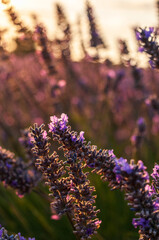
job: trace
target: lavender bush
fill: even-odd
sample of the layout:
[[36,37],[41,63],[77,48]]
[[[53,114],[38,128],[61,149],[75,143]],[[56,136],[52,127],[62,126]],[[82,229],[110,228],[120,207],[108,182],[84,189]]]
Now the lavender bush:
[[[126,159],[120,158],[119,159],[114,155],[112,150],[97,150],[97,147],[86,143],[82,131],[78,136],[77,132],[71,131],[71,127],[67,125],[68,121],[67,115],[62,114],[60,119],[55,116],[51,117],[51,123],[49,124],[49,128],[54,140],[59,142],[64,152],[64,156],[68,159],[64,164],[71,164],[71,167],[66,166],[66,168],[69,172],[70,181],[66,178],[61,180],[60,185],[57,180],[57,177],[61,177],[64,172],[61,168],[61,160],[57,165],[58,157],[55,152],[50,158],[48,155],[49,149],[47,133],[43,130],[43,126],[32,129],[32,133],[34,145],[34,151],[39,159],[37,163],[38,167],[43,173],[47,180],[47,184],[51,186],[50,191],[56,191],[52,194],[58,202],[56,202],[52,205],[60,216],[64,212],[69,212],[73,211],[73,207],[69,205],[71,200],[76,202],[75,213],[73,217],[75,224],[75,232],[82,239],[86,239],[93,234],[95,229],[99,227],[100,220],[93,221],[94,216],[91,208],[90,207],[94,201],[90,195],[89,191],[93,191],[85,179],[86,173],[83,175],[81,168],[81,163],[84,162],[86,166],[93,169],[92,172],[102,175],[102,179],[109,182],[110,187],[113,189],[119,188],[125,191],[125,198],[131,207],[131,210],[135,211],[137,218],[132,219],[134,226],[139,228],[140,239],[159,239],[159,233],[158,229],[159,225],[159,209],[157,189],[159,176],[159,165],[156,164],[152,175],[155,181],[152,186],[150,184],[149,175],[142,161],[140,159],[136,165],[133,159],[129,164]],[[56,193],[57,189],[57,185],[59,185],[60,199]],[[141,119],[139,125],[139,131],[143,130]],[[60,198],[64,201],[62,210],[62,204]],[[79,199],[81,205],[77,208]],[[79,218],[76,212],[76,207],[79,213]],[[71,190],[72,190],[75,195],[71,196]],[[89,217],[89,222],[87,222],[87,213]],[[69,197],[67,203],[66,199],[67,194]],[[84,221],[86,225],[82,227]],[[78,218],[79,225],[76,223]],[[61,169],[59,173],[58,167]],[[57,173],[53,170],[56,169]],[[54,176],[54,172],[57,174]]]
[[[158,162],[159,150],[158,146],[159,136],[159,75],[157,71],[159,65],[158,32],[157,28],[136,28],[135,31],[140,53],[144,52],[148,55],[150,68],[140,69],[138,59],[132,58],[127,41],[123,39],[118,40],[119,57],[120,61],[117,65],[110,59],[101,59],[100,53],[108,48],[100,34],[93,7],[88,0],[85,5],[85,12],[88,22],[89,41],[87,43],[83,37],[81,16],[78,20],[78,28],[79,42],[83,56],[78,62],[72,61],[72,45],[74,38],[72,27],[61,4],[55,4],[54,9],[56,14],[57,32],[55,39],[49,39],[46,28],[35,15],[32,16],[34,28],[30,29],[11,5],[10,0],[1,1],[6,5],[6,13],[16,30],[16,48],[12,53],[7,51],[4,35],[7,29],[0,29],[0,116],[0,179],[1,183],[0,206],[0,239],[13,239],[20,240],[27,239],[21,235],[32,236],[27,240],[40,239],[122,239],[159,240],[159,167]],[[43,185],[44,181],[49,187],[49,195],[48,188]],[[49,123],[47,128],[43,123]],[[71,129],[77,129],[78,133]],[[70,124],[68,126],[68,115]],[[129,207],[125,203],[125,199]]]

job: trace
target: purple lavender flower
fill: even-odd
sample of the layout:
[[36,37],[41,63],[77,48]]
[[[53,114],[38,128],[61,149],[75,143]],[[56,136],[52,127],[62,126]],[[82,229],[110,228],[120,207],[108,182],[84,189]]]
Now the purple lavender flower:
[[[65,158],[66,156],[67,160],[68,158],[67,163],[71,165],[68,167],[69,173],[70,178],[73,183],[71,188],[71,192],[72,198],[76,203],[72,211],[74,212],[75,231],[74,232],[82,239],[86,239],[95,233],[96,229],[99,228],[99,224],[93,220],[96,219],[96,215],[99,211],[95,211],[95,207],[91,204],[89,203],[94,203],[94,196],[92,196],[92,192],[94,191],[94,187],[90,187],[89,185],[89,181],[87,179],[87,174],[89,173],[83,173],[82,169],[84,165],[82,164],[81,159],[69,146],[67,142],[68,149],[64,147]],[[54,122],[52,121],[49,125],[50,130],[53,134],[54,136],[54,132],[58,137],[58,135],[61,131],[61,134],[65,134],[68,128],[67,124],[68,122],[68,118],[66,114],[62,114],[60,118]],[[77,138],[77,133],[72,132],[70,136],[71,143],[77,145],[78,142],[81,146],[83,144],[84,140],[84,133],[82,130]],[[54,119],[54,117],[50,119]],[[100,223],[100,221],[97,222]]]
[[156,65],[154,61],[151,59],[150,58],[149,63],[152,69],[155,69]]
[[66,61],[66,59],[70,58],[71,50],[70,44],[71,40],[71,27],[68,21],[63,8],[62,7],[60,3],[58,3],[55,5],[56,9],[56,13],[57,23],[60,34],[57,38],[56,41],[58,45],[60,50],[61,50],[62,59],[65,61]]
[[0,240],[35,240],[35,238],[30,238],[30,237],[27,239],[20,234],[22,233],[19,233],[15,235],[11,234],[13,235],[8,235],[8,234],[7,230],[3,227],[0,226],[1,230],[0,228]]
[[141,133],[145,131],[146,129],[145,119],[141,117],[137,120],[137,123],[138,127],[140,133],[141,131]]
[[159,210],[159,197],[156,197],[153,203],[155,213],[156,212],[158,212]]
[[68,124],[68,119],[67,115],[63,113],[62,115],[61,113],[61,118],[59,119],[55,116],[50,117],[51,123],[49,125],[50,131],[55,131],[56,129],[56,127],[59,123],[60,129],[61,130],[65,130],[66,128],[67,122]]
[[55,116],[51,116],[53,117],[50,117],[51,122],[55,124],[58,122],[58,118]]
[[147,40],[149,38],[154,31],[154,29],[155,28],[151,27],[147,30],[148,29],[142,29],[140,28],[141,31],[136,31],[136,37],[138,41],[143,39],[144,36]]
[[120,183],[122,180],[122,173],[124,172],[128,174],[131,174],[133,169],[132,170],[132,166],[128,163],[126,159],[120,158],[115,160],[116,165],[113,170],[113,171],[116,175],[117,182]]
[[138,31],[136,31],[136,39],[139,41],[141,37],[140,34],[140,32]]
[[145,137],[146,127],[145,119],[141,117],[137,120],[137,126],[134,131],[133,135],[131,137],[131,142],[134,147],[135,152],[140,149],[142,143]]
[[0,147],[0,181],[5,183],[5,186],[9,186],[15,189],[18,195],[20,196],[31,191],[33,187],[35,187],[38,183],[40,179],[39,176],[39,174],[20,158],[15,158],[14,154]]
[[146,168],[141,160],[140,160],[136,165],[132,159],[130,163],[130,164],[124,159],[119,159],[119,162],[117,159],[116,164],[116,168],[115,166],[114,170],[117,175],[117,179],[120,179],[121,183],[121,189],[125,191],[126,199],[129,203],[129,204],[132,208],[131,209],[136,212],[136,215],[138,218],[133,219],[133,223],[135,227],[135,228],[139,226],[140,231],[139,229],[140,236],[144,236],[143,237],[148,240],[151,239],[158,239],[159,235],[158,230],[159,219],[158,218],[158,211],[155,210],[158,208],[158,202],[156,198],[153,190],[149,184],[149,175],[146,171]]
[[62,113],[61,115],[61,119],[66,125],[68,122],[68,116],[66,114]]
[[85,139],[84,136],[84,131],[81,131],[79,135],[79,139],[82,143]]
[[[74,228],[74,233],[81,239],[86,239],[92,235],[95,234],[100,225],[100,221],[95,217],[99,211],[95,211],[95,206],[92,205],[95,201],[95,196],[91,196],[94,191],[94,187],[89,186],[89,181],[87,178],[88,173],[84,173],[83,169],[85,165],[81,160],[77,154],[70,150],[66,150],[64,156],[66,157],[68,176],[70,177],[64,177],[65,172],[64,167],[64,163],[58,159],[57,153],[55,152],[49,157],[49,145],[47,136],[44,137],[44,133],[43,126],[39,127],[35,126],[34,129],[32,127],[32,135],[34,139],[34,146],[33,151],[37,156],[37,160],[36,164],[38,168],[44,175],[46,180],[46,184],[50,186],[49,190],[53,193],[49,195],[56,198],[51,204],[51,208],[53,208],[59,216],[66,213],[72,221]],[[52,122],[49,126],[51,131],[57,132],[57,127],[63,133],[67,127],[68,118],[66,114],[62,114],[61,118],[51,117]],[[78,141],[82,144],[84,141],[84,132],[81,132],[78,138],[76,138],[76,134],[71,137],[72,141]]]
[[47,139],[47,132],[45,130],[43,133],[43,139]]
[[155,28],[151,27],[148,29],[144,29],[140,28],[136,31],[136,35],[137,39],[141,45],[141,46],[144,50],[150,57],[150,58],[149,62],[152,68],[159,68],[159,46],[157,42],[156,41],[155,32],[154,34],[154,29]]
[[28,160],[33,162],[33,165],[34,167],[35,157],[32,153],[33,144],[32,141],[33,139],[30,134],[29,129],[23,129],[25,130],[21,131],[21,137],[19,139],[20,144],[23,146],[26,153],[26,156]]
[[74,135],[72,135],[71,138],[72,141],[75,142],[77,141],[77,137]]
[[[107,180],[112,189],[119,188],[125,191],[125,197],[134,212],[135,210],[136,217],[133,221],[135,227],[139,226],[140,239],[150,240],[149,239],[155,240],[159,238],[158,227],[159,223],[158,212],[159,209],[158,198],[153,186],[151,187],[149,179],[149,175],[141,159],[136,165],[133,159],[129,162],[125,159],[121,158],[117,159],[112,150],[97,150],[97,146],[91,146],[89,141],[88,145],[84,139],[81,142],[81,136],[83,139],[83,133],[78,136],[77,132],[71,131],[71,127],[67,125],[68,119],[64,114],[59,118],[52,117],[57,121],[53,121],[49,124],[50,132],[52,132],[53,139],[59,142],[61,146],[60,149],[63,149],[64,155],[67,159],[69,174],[71,176],[72,182],[70,188],[70,194],[69,198],[75,199],[78,207],[72,208],[78,213],[74,219],[76,223],[74,232],[85,237],[82,239],[88,238],[97,229],[95,226],[95,220],[86,226],[84,225],[80,216],[83,216],[83,212],[87,211],[88,217],[91,207],[89,202],[86,205],[87,207],[83,209],[83,205],[81,203],[87,195],[88,200],[94,203],[94,198],[91,198],[91,193],[94,189],[88,186],[85,173],[83,175],[82,168],[86,165],[82,165],[84,161],[88,167],[94,168],[92,172],[95,172],[102,175],[103,180]],[[144,121],[141,117],[138,122],[138,130],[142,133],[145,129]],[[155,167],[154,176],[156,176],[156,168],[158,172],[158,167]],[[65,125],[61,129],[61,125]],[[78,206],[78,202],[81,204]],[[84,214],[86,220],[86,215]]]
[[[100,48],[98,47],[105,48],[106,48],[106,46],[104,42],[97,29],[96,23],[95,19],[93,15],[93,9],[90,4],[89,1],[86,1],[86,8],[89,25],[90,35],[90,46],[96,48]],[[97,55],[94,57],[98,59],[98,52]]]
[[[143,47],[139,47],[138,51],[142,53],[143,51],[144,53],[144,48]],[[138,40],[139,40],[139,39],[138,38]]]
[[139,226],[143,228],[149,228],[150,227],[149,220],[147,220],[144,218],[138,218],[140,219],[136,218],[138,219],[134,218],[133,219],[132,223],[136,229],[138,226]]
[[2,238],[3,230],[1,227],[0,232],[0,238]]
[[[31,128],[31,132],[32,136],[34,139],[33,143],[34,147],[32,150],[35,155],[37,156],[36,165],[39,171],[42,172],[46,180],[46,184],[50,187],[49,189],[52,193],[49,195],[53,197],[53,201],[51,203],[51,208],[59,215],[65,214],[67,211],[68,215],[71,209],[71,200],[67,200],[67,196],[69,193],[70,189],[70,185],[69,178],[65,177],[64,178],[65,172],[64,167],[62,164],[62,160],[58,160],[60,159],[55,151],[52,155],[49,155],[50,150],[49,147],[50,146],[49,142],[49,138],[46,134],[44,130],[44,125],[39,126],[38,128],[35,124],[34,128]],[[55,117],[50,119],[54,120],[53,121],[52,124],[57,124],[56,118]],[[66,121],[66,119],[64,115],[63,115],[61,120],[62,122]]]
[[87,179],[88,173],[88,172],[84,173],[82,169],[86,166],[85,165],[77,155],[76,153],[75,153],[71,150],[66,150],[65,148],[64,155],[68,158],[67,162],[69,165],[68,169],[69,171],[69,175],[71,178],[72,184],[71,189],[71,193],[74,207],[73,211],[74,215],[74,221],[75,231],[80,238],[81,239],[86,239],[91,236],[95,234],[97,229],[99,228],[101,221],[99,221],[96,217],[96,216],[99,211],[100,210],[95,210],[95,206],[92,205],[95,201],[96,196],[92,195],[95,189],[94,187],[89,186],[89,180]]
[[62,115],[61,113],[61,119],[60,124],[61,130],[65,130],[66,128],[66,124],[68,123],[68,119],[67,115],[63,113]]
[[[157,229],[158,223],[158,216],[156,210],[158,207],[158,202],[154,196],[153,190],[149,184],[149,176],[144,165],[142,161],[138,161],[136,165],[133,160],[129,164],[127,160],[122,158],[118,159],[114,155],[112,150],[101,150],[97,151],[97,146],[91,146],[90,143],[86,145],[86,142],[81,143],[78,138],[73,140],[72,136],[77,135],[77,133],[73,132],[70,127],[66,125],[66,127],[64,131],[60,129],[60,124],[61,118],[59,118],[54,130],[52,132],[54,140],[58,141],[62,145],[62,149],[66,152],[66,157],[69,152],[86,161],[88,167],[94,167],[93,172],[97,172],[99,174],[103,174],[103,179],[108,181],[112,188],[120,188],[125,191],[126,198],[131,209],[135,211],[138,218],[134,220],[135,226],[139,226],[139,230],[140,236],[144,236],[144,239],[151,239],[155,240],[158,235]],[[139,131],[143,133],[144,127],[144,123],[143,119],[139,119],[138,124]],[[92,230],[88,229],[88,233]]]
[[47,68],[49,75],[55,75],[57,72],[53,63],[53,59],[51,53],[49,51],[48,45],[48,41],[46,32],[45,28],[41,25],[37,25],[36,27],[35,34],[36,37],[34,38],[37,39],[37,43],[40,47],[41,49],[40,54],[41,52],[41,56]]
[[155,188],[159,191],[159,165],[157,164],[156,163],[153,169],[153,173],[151,175],[153,178],[153,184]]
[[155,164],[155,167],[153,169],[153,173],[151,175],[154,179],[156,182],[159,178],[159,165],[157,164]]
[[[72,131],[71,132],[71,127],[66,124],[68,123],[65,123],[65,128],[61,129],[61,122],[63,122],[61,118],[59,118],[57,122],[57,120],[55,116],[56,122],[51,121],[50,125],[49,123],[50,132],[52,132],[53,138],[61,144],[62,143],[63,150],[70,150],[70,149],[74,152],[82,159],[86,162],[87,166],[92,168],[93,165],[94,167],[93,172],[95,172],[100,175],[101,175],[103,180],[108,180],[109,183],[112,188],[118,188],[119,186],[116,181],[116,177],[114,171],[113,173],[113,169],[115,166],[115,162],[116,157],[113,152],[113,150],[98,150],[97,152],[97,147],[95,146],[91,146],[89,141],[87,145],[83,137],[83,131],[81,134],[81,138],[76,132]],[[54,116],[49,119],[54,119]]]

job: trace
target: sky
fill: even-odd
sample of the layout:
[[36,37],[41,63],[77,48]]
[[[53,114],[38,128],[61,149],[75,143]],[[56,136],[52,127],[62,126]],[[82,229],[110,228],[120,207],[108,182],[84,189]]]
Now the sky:
[[[155,7],[156,0],[90,0],[90,2],[94,8],[94,12],[97,19],[99,29],[106,43],[109,47],[108,55],[114,56],[115,49],[117,49],[116,41],[120,38],[125,39],[129,42],[130,49],[134,50],[134,34],[132,30],[133,27],[138,25],[143,27],[148,26],[153,26],[157,25],[157,11]],[[30,14],[35,13],[39,16],[39,20],[45,24],[48,30],[50,36],[52,37],[56,34],[55,27],[55,23],[56,23],[54,15],[55,10],[53,6],[55,2],[60,2],[64,7],[69,20],[73,25],[73,31],[76,32],[76,28],[77,16],[81,16],[83,27],[83,38],[87,40],[86,18],[84,13],[85,7],[85,0],[10,0],[15,8],[20,14],[27,24],[31,24]],[[8,26],[8,19],[0,6],[0,19],[1,17],[0,27]],[[75,57],[76,59],[76,47],[74,47]],[[10,33],[12,30],[10,26]]]

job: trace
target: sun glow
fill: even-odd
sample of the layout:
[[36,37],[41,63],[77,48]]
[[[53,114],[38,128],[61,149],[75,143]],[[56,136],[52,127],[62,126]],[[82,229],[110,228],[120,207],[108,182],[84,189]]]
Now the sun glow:
[[11,5],[16,6],[23,5],[23,1],[21,0],[10,0]]
[[0,2],[0,12],[6,10],[7,7],[6,4],[4,4]]
[[22,6],[23,5],[23,1],[19,0],[0,0],[1,4],[0,2],[0,9],[6,9],[6,7],[11,6]]

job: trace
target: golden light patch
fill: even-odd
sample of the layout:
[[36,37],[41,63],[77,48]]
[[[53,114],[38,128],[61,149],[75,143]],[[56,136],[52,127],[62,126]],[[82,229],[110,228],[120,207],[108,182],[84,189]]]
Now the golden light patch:
[[23,4],[22,1],[23,0],[10,0],[11,5],[15,6],[15,7]]
[[4,4],[9,4],[10,2],[10,0],[2,0],[0,1]]
[[5,1],[2,2],[1,0],[0,5],[0,11],[4,11],[7,7],[7,4],[4,4]]

